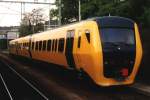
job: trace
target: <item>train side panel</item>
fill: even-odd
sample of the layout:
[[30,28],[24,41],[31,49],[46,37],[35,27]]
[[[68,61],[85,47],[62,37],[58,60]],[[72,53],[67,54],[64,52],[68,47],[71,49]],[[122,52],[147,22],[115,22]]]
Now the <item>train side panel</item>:
[[[140,37],[139,33],[140,35],[139,30],[137,24],[136,23],[134,24],[135,30],[136,44],[136,56],[135,61],[134,68],[129,78],[131,80],[134,80],[139,68],[141,61],[143,52],[142,51],[142,46]],[[130,81],[132,82],[134,81]]]
[[[78,28],[76,36],[76,40],[74,46],[76,52],[75,55],[77,57],[74,57],[77,66],[76,66],[78,70],[82,70],[88,74],[94,81],[98,81],[99,77],[101,73],[102,63],[103,65],[102,61],[103,63],[101,55],[99,55],[100,50],[99,47],[100,44],[98,36],[98,31],[97,24],[93,21],[89,21],[89,22],[85,24]],[[79,42],[77,41],[80,41],[80,45],[79,47]]]
[[[50,46],[51,49],[49,51],[45,50],[46,51],[42,50],[35,50],[35,46],[33,50],[31,50],[32,58],[37,60],[46,61],[44,62],[54,63],[60,65],[61,65],[66,68],[67,67],[67,63],[65,55],[65,54],[64,50],[63,52],[59,52],[58,49],[58,43],[60,38],[64,38],[64,39],[65,41],[65,35],[65,31],[61,30],[56,31],[54,30],[50,31],[47,31],[47,33],[38,35],[37,37],[37,35],[33,35],[32,38],[32,42],[41,41],[47,40],[45,41],[51,40],[51,46],[50,44],[51,48]],[[57,49],[53,50],[52,49],[53,40],[55,40],[56,41],[57,39],[57,44],[54,43],[54,47],[55,45]],[[48,46],[48,42],[46,48],[47,49],[49,45]],[[66,42],[64,41],[64,43]],[[65,47],[65,43],[64,45]]]

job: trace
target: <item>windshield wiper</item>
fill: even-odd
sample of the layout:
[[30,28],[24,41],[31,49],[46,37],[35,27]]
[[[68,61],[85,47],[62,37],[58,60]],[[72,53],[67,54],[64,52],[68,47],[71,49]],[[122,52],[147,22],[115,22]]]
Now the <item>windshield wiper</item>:
[[113,42],[105,42],[102,44],[106,45],[117,46],[119,45]]
[[115,43],[119,45],[123,45],[130,46],[134,44],[131,44],[123,42],[117,42]]

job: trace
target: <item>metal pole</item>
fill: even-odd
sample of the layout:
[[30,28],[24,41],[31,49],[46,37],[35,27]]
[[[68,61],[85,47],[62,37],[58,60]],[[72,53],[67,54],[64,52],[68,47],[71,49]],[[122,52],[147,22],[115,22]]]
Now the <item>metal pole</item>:
[[81,21],[81,4],[80,0],[79,1],[79,7],[78,10],[79,8],[78,14],[79,12],[79,21]]
[[45,32],[45,21],[44,23],[44,26],[43,27]]
[[61,26],[61,0],[59,0],[59,17],[58,26]]
[[7,44],[7,48],[5,49],[9,50],[9,42],[8,37],[8,33],[6,34]]
[[23,14],[25,14],[25,3],[23,3]]
[[22,20],[22,2],[21,4],[21,22]]
[[51,12],[50,8],[50,4],[49,7],[49,29],[51,24],[50,21],[51,23],[50,19],[51,21],[50,16],[50,10]]
[[34,34],[34,25],[33,23],[32,31],[33,33],[31,34]]

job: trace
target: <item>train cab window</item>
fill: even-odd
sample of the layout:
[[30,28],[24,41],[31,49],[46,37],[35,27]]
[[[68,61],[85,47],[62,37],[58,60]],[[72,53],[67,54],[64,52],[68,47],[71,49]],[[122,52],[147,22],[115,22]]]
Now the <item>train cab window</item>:
[[81,32],[79,30],[78,37],[78,48],[80,48],[81,44]]
[[43,47],[42,48],[44,52],[46,49],[46,40],[44,40],[43,43]]
[[53,40],[52,43],[52,51],[54,51],[55,44],[55,40]]
[[38,50],[38,41],[36,41],[35,51],[36,50]]
[[43,50],[42,49],[42,41],[40,41],[39,44],[39,51]]
[[60,38],[59,40],[58,49],[59,52],[63,52],[64,50],[64,38]]
[[50,51],[51,49],[51,40],[48,40],[47,45],[47,51]]
[[57,38],[55,41],[55,53],[57,50]]
[[90,30],[85,30],[85,34],[88,41],[89,44],[90,42]]

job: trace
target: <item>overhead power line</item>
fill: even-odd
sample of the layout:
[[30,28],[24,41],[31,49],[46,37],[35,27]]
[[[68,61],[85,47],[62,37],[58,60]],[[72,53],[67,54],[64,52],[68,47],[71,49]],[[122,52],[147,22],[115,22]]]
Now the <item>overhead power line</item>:
[[[0,12],[0,14],[11,15],[21,15],[18,13],[10,13]],[[2,19],[1,18],[1,20],[2,20]]]
[[44,4],[51,5],[55,5],[55,3],[51,3],[41,2],[32,2],[20,1],[0,1],[0,2],[9,3],[21,3],[34,4]]
[[[49,5],[49,26],[50,26],[50,5],[56,5],[56,3],[50,3],[50,2],[49,3],[48,2],[38,2],[38,1],[34,1],[34,2],[27,2],[27,1],[11,1],[11,0],[9,1],[2,0],[2,1],[0,0],[0,3],[18,3],[21,4],[21,9],[20,10],[21,10],[21,20],[22,20],[22,16],[23,14],[22,13],[23,13],[23,11],[25,12],[25,4],[44,4],[44,5]],[[61,0],[59,0],[59,7],[58,8],[59,9],[59,21],[58,21],[58,24],[59,26],[61,25],[61,18],[62,16],[61,16],[61,7],[62,5],[61,5]],[[24,7],[24,8],[23,8]],[[23,10],[23,11],[22,10]]]

